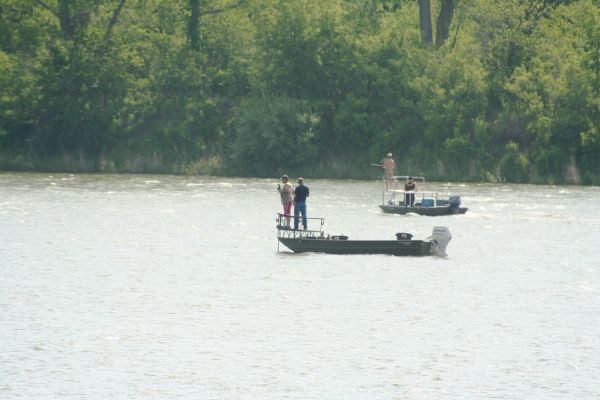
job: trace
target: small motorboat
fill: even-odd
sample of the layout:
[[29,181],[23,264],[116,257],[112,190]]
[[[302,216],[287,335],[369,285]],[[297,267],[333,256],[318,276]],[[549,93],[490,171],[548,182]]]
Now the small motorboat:
[[[439,192],[425,191],[407,191],[403,189],[397,189],[399,180],[403,186],[408,180],[409,176],[394,176],[393,184],[393,188],[388,190],[383,190],[382,203],[379,207],[386,213],[403,214],[413,213],[425,216],[434,216],[458,214],[465,214],[469,208],[464,207],[460,207],[461,203],[460,196],[451,196],[447,199],[439,199]],[[413,180],[425,181],[424,177],[414,177]]]
[[319,230],[296,230],[282,225],[285,216],[278,213],[277,222],[277,235],[278,241],[296,253],[313,252],[329,254],[384,254],[398,256],[433,256],[447,257],[446,249],[451,239],[451,234],[448,226],[434,226],[432,234],[427,240],[413,240],[413,235],[409,233],[395,233],[395,240],[354,240],[344,235],[325,235],[322,229],[324,222],[324,218],[308,218],[306,219],[319,221]]

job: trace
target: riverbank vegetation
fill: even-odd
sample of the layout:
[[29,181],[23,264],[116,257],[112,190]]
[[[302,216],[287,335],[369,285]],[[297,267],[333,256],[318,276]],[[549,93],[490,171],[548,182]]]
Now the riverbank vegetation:
[[396,174],[425,174],[429,180],[545,183],[600,184],[600,3],[596,0],[298,0],[0,0],[0,170],[158,173],[275,176],[284,172],[302,176],[361,179],[381,176],[381,170],[371,166],[392,151],[397,164]]

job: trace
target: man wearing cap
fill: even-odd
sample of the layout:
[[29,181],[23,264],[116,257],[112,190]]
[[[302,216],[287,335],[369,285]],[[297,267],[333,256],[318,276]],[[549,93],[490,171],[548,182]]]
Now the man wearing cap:
[[[419,190],[416,184],[413,180],[413,177],[408,177],[408,181],[405,185],[405,191],[417,191]],[[405,205],[409,207],[414,205],[415,199],[415,195],[413,194],[405,194]]]
[[286,222],[284,226],[289,229],[291,221],[291,210],[293,199],[293,189],[289,181],[289,177],[286,175],[284,175],[280,178],[283,184],[283,188],[279,187],[278,190],[279,191],[284,211],[284,216],[286,216]]
[[297,186],[294,192],[294,228],[296,231],[299,227],[299,216],[301,212],[302,218],[304,230],[307,230],[306,202],[306,198],[309,197],[309,188],[304,185],[304,179],[299,177],[298,182],[299,186]]
[[388,153],[386,158],[383,162],[382,168],[383,168],[385,172],[384,174],[384,178],[386,182],[386,190],[389,190],[393,188],[393,172],[395,167],[395,163],[393,159],[392,158],[392,154]]

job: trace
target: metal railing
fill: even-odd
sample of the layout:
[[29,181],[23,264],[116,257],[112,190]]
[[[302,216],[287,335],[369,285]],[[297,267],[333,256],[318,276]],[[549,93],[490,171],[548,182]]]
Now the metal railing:
[[[309,224],[309,220],[319,221],[318,226],[319,230],[311,229],[293,229],[284,225],[285,218],[290,218],[293,220],[295,217],[291,215],[286,215],[278,213],[276,218],[277,226],[277,234],[278,238],[290,238],[305,237],[310,238],[323,237],[324,235],[322,228],[324,224],[324,218],[306,218],[307,222],[307,226],[313,224]],[[303,226],[303,216],[298,216],[299,222],[298,227]]]
[[[407,175],[405,176],[393,176],[393,185],[392,189],[384,189],[382,193],[382,204],[393,205],[403,205],[406,203],[406,199],[405,195],[407,194],[412,196],[419,195],[423,198],[427,195],[431,196],[437,203],[437,199],[438,195],[437,192],[420,191],[406,191],[403,189],[398,189],[398,180],[402,180],[401,185],[408,181],[409,176]],[[424,184],[425,178],[423,177],[412,176],[414,181],[419,181]],[[397,193],[400,198],[397,202],[396,197]],[[386,195],[388,195],[387,201],[386,199]],[[384,182],[385,184],[385,177]]]

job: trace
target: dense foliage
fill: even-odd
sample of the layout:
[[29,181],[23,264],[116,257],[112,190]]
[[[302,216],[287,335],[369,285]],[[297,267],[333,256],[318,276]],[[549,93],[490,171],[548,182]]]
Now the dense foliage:
[[[431,180],[500,181],[510,182],[600,184],[600,3],[596,0],[240,0],[0,0],[0,168],[33,170],[154,172],[263,175],[288,172],[311,176],[365,178],[381,172],[368,166],[392,151],[400,173],[424,173]],[[424,10],[431,10],[431,18],[423,20]]]

